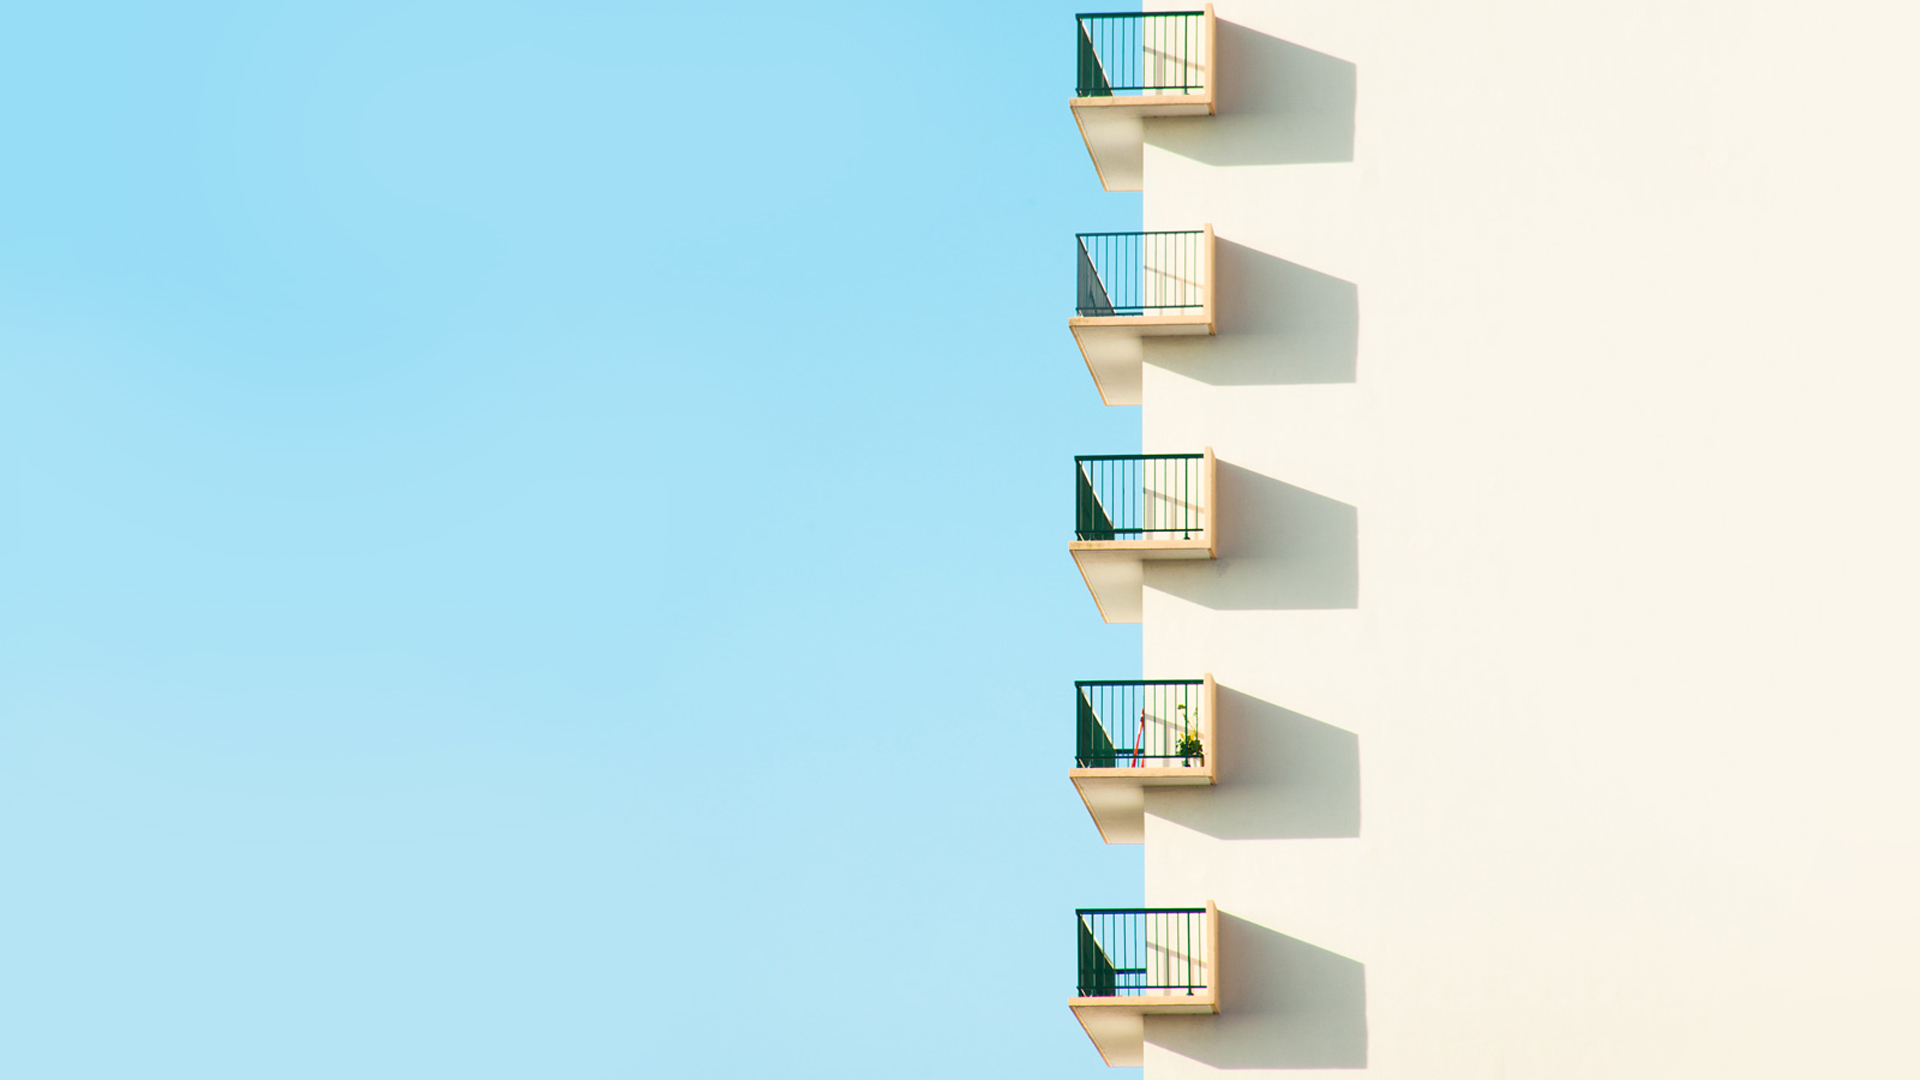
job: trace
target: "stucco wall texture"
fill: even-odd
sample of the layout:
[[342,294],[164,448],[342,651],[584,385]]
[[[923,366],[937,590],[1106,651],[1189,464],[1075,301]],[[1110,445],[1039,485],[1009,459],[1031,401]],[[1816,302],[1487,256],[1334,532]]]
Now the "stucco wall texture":
[[1916,154],[1920,13],[1894,4],[1698,0],[1218,3],[1218,116],[1147,122],[1145,227],[1217,230],[1218,337],[1148,341],[1142,414],[1147,452],[1217,451],[1219,560],[1146,567],[1145,676],[1218,678],[1220,786],[1148,793],[1147,903],[1220,905],[1222,1015],[1148,1019],[1147,1080],[1351,1069],[1406,1080],[1920,1076],[1920,780],[1920,534],[1914,467],[1920,462],[1920,152]]

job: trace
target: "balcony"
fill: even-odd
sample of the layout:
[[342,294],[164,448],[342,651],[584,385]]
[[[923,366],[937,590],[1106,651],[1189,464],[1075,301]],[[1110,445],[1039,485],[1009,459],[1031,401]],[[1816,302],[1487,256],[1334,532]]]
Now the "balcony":
[[1214,497],[1216,466],[1211,448],[1197,454],[1076,456],[1075,460],[1075,532],[1069,548],[1105,622],[1138,623],[1142,618],[1145,565],[1149,561],[1215,558]]
[[1143,183],[1144,133],[1147,118],[1205,116],[1214,113],[1214,14],[1210,3],[1201,11],[1118,14],[1082,14],[1077,16],[1077,75],[1072,111],[1104,188],[1110,191],[1140,191]]
[[1106,843],[1136,844],[1143,843],[1145,790],[1152,787],[1203,786],[1217,783],[1214,749],[1215,683],[1210,675],[1194,680],[1076,681],[1076,759],[1069,775]]
[[1211,901],[1204,908],[1080,909],[1076,911],[1077,957],[1076,996],[1068,1003],[1108,1066],[1141,1066],[1146,1015],[1214,1014],[1219,1012],[1217,962],[1218,917]]
[[1110,405],[1140,405],[1146,337],[1209,335],[1215,333],[1213,276],[1216,244],[1210,224],[1197,231],[1077,234],[1076,311],[1068,323],[1104,401]]

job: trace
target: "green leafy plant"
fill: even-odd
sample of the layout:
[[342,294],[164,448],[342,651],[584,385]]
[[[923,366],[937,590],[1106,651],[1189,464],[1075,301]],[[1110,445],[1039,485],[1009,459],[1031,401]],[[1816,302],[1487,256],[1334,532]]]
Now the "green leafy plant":
[[1191,732],[1186,732],[1181,735],[1176,748],[1178,755],[1184,758],[1199,758],[1203,756],[1202,744],[1198,734]]
[[1184,759],[1203,758],[1203,749],[1199,736],[1188,727],[1187,705],[1183,703],[1176,706],[1182,732],[1176,745],[1176,754]]

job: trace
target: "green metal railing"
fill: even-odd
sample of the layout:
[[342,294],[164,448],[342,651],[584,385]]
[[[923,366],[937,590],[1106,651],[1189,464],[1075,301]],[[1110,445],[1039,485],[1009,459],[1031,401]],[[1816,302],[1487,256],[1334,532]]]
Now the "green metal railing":
[[1076,15],[1077,56],[1076,97],[1152,94],[1193,95],[1205,91],[1205,28],[1204,11],[1155,13],[1090,13]]
[[1080,997],[1118,997],[1181,993],[1189,995],[1207,988],[1212,957],[1206,956],[1206,909],[1076,909],[1078,957],[1076,988]]
[[1136,316],[1148,314],[1199,313],[1204,309],[1207,272],[1203,231],[1118,233],[1082,233],[1076,235],[1076,312],[1082,316]]
[[1195,539],[1204,535],[1205,459],[1203,454],[1164,454],[1156,455],[1096,455],[1075,457],[1075,538],[1084,541],[1162,539]]
[[1197,680],[1132,680],[1128,681],[1076,681],[1076,738],[1075,765],[1079,768],[1130,768],[1177,765],[1196,766],[1203,765],[1206,748],[1199,739],[1204,682]]

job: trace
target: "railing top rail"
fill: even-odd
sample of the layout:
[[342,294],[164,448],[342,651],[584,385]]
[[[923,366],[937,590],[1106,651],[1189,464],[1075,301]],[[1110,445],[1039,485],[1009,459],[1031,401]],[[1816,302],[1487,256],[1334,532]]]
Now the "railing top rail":
[[1207,909],[1203,908],[1076,908],[1076,915],[1160,914],[1206,914]]
[[1175,460],[1204,460],[1204,453],[1189,453],[1185,454],[1142,454],[1120,455],[1075,455],[1076,463],[1085,462],[1116,461]]
[[1077,13],[1075,19],[1144,18],[1187,17],[1205,16],[1204,10],[1153,12],[1111,12]]
[[1079,687],[1120,686],[1156,686],[1189,685],[1196,686],[1205,685],[1202,679],[1132,679],[1130,680],[1076,680],[1074,686]]
[[1204,235],[1205,230],[1161,230],[1156,231],[1096,232],[1085,232],[1075,233],[1076,237],[1082,239],[1116,237],[1180,236],[1199,236]]

